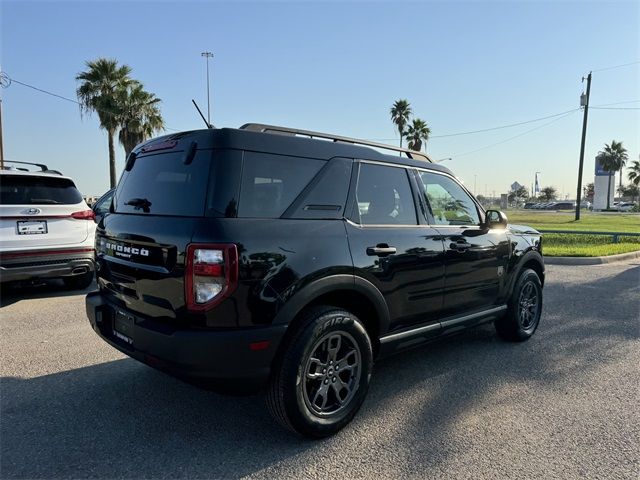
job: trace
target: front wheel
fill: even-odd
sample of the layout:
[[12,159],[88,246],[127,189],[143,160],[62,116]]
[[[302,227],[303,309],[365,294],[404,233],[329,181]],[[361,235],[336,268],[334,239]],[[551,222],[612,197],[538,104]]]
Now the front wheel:
[[506,340],[515,341],[523,341],[528,339],[533,335],[537,328],[539,323],[542,311],[542,287],[540,279],[535,271],[531,269],[525,269],[520,275],[517,281],[511,297],[508,304],[508,308],[506,314],[495,322],[496,329],[499,335]]
[[351,421],[363,402],[367,392],[373,363],[371,342],[363,325],[352,313],[332,307],[317,307],[307,314],[285,348],[284,353],[275,368],[267,395],[267,402],[270,412],[282,425],[303,435],[318,438],[334,434]]

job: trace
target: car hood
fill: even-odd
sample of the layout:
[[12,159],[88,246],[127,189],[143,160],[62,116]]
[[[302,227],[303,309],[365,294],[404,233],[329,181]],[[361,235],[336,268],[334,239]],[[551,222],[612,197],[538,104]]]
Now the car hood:
[[511,233],[516,234],[521,234],[519,235],[526,234],[540,234],[540,232],[533,228],[529,226],[512,224],[508,224],[508,229]]

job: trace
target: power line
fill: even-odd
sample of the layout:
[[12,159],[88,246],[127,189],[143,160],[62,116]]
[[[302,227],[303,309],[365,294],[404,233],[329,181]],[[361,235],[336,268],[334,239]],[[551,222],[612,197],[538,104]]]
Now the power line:
[[[79,101],[48,91],[32,85],[28,84],[7,76],[9,80],[10,84],[15,83],[20,85],[34,90],[75,104],[79,106],[83,106]],[[112,115],[115,113],[109,110],[101,109],[96,108],[95,110],[99,112],[106,113]],[[177,132],[181,130],[174,129],[166,126],[163,129]]]
[[575,112],[580,109],[578,108],[551,115],[530,120],[507,125],[477,130],[450,134],[440,135],[435,135],[429,138],[442,138],[454,136],[466,135],[471,134],[480,133],[518,126],[526,124],[533,123],[551,118],[560,117],[566,114]]
[[609,110],[640,110],[640,107],[603,107],[593,106],[595,107],[590,107],[594,109]]
[[603,68],[597,69],[592,70],[592,72],[598,72],[610,70],[620,68],[637,64],[640,64],[640,60],[632,62],[618,65]]
[[542,128],[571,115],[580,109],[575,109],[564,113],[566,114],[542,125],[540,125],[521,133],[513,136],[501,141],[494,143],[466,152],[459,154],[454,154],[450,156],[453,158],[457,158],[475,153],[479,151],[487,149],[510,141]]
[[[471,131],[429,136],[429,139],[438,138],[443,138],[448,137],[465,135],[497,130],[533,123],[551,118],[559,117],[579,110],[581,109],[577,108],[550,115],[516,123],[482,129]],[[397,141],[399,138],[379,138],[377,139],[367,139],[374,141]]]
[[618,102],[603,104],[593,106],[590,108],[601,107],[616,105],[627,104],[632,103],[636,103],[640,102],[640,98],[639,100],[633,100]]

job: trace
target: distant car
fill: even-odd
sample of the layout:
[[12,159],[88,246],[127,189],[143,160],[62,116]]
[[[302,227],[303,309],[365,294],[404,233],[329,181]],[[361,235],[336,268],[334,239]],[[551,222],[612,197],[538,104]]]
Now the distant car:
[[95,215],[95,222],[99,223],[102,218],[109,212],[115,189],[111,189],[108,191],[93,204],[92,209]]
[[552,209],[559,210],[570,210],[575,209],[577,203],[573,202],[557,202],[552,205]]
[[617,206],[617,210],[621,212],[628,212],[633,210],[636,205],[635,202],[620,202]]
[[31,171],[15,168],[0,170],[0,283],[60,277],[68,288],[83,289],[90,285],[94,276],[94,248],[95,230],[94,215],[71,179],[38,163],[41,171]]
[[535,207],[535,203],[533,202],[529,202],[525,203],[523,208],[526,209],[533,209]]

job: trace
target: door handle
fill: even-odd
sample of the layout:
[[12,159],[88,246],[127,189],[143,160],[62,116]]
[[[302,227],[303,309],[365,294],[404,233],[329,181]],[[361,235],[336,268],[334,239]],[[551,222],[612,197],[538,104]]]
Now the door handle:
[[457,241],[459,242],[452,242],[450,245],[450,249],[458,251],[464,251],[470,248],[471,248],[472,245],[466,242],[462,241]]
[[366,252],[368,256],[386,256],[397,253],[396,247],[390,246],[386,244],[379,244],[374,247],[367,247]]

